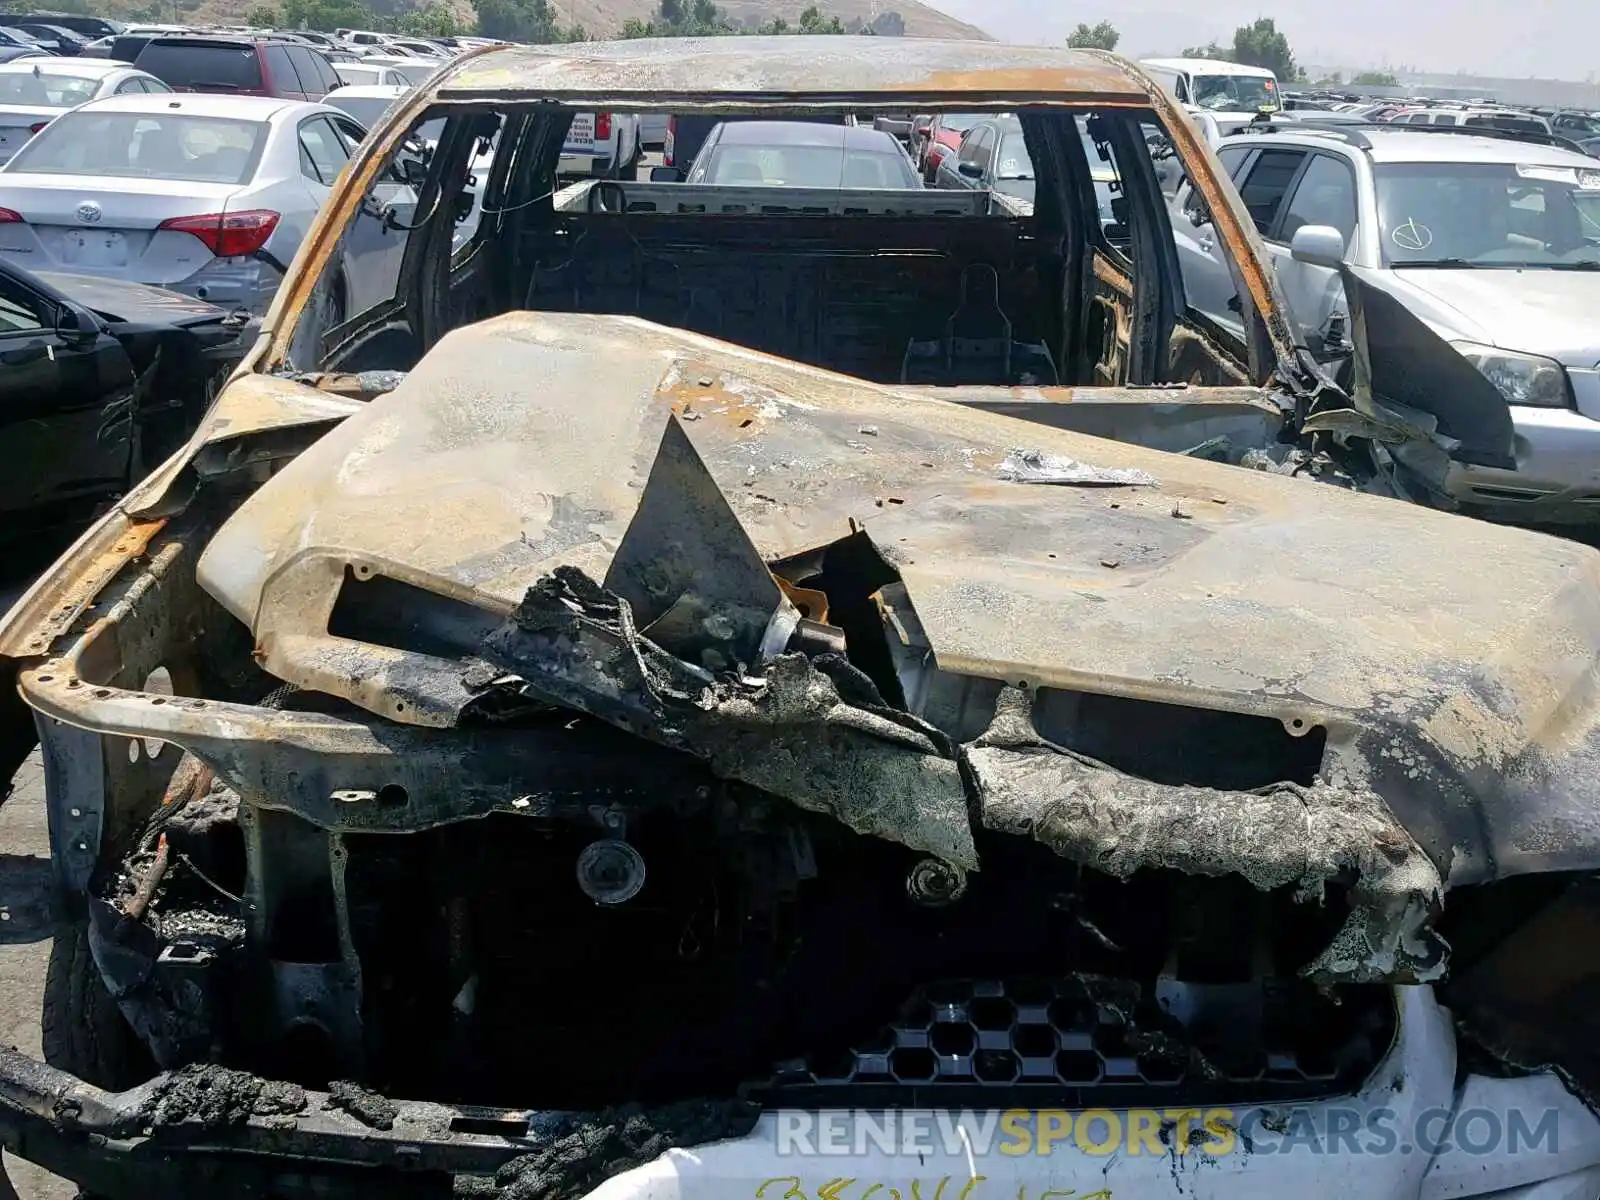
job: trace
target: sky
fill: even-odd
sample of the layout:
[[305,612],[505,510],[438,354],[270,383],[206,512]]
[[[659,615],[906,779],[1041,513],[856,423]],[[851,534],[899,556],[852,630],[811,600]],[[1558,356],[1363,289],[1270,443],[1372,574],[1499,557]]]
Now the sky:
[[925,0],[937,8],[1011,42],[1059,43],[1079,21],[1111,20],[1123,34],[1117,51],[1134,56],[1176,51],[1215,40],[1228,44],[1235,27],[1263,15],[1272,17],[1289,40],[1297,62],[1325,66],[1410,67],[1421,71],[1466,72],[1506,77],[1540,77],[1584,81],[1600,73],[1600,5],[1591,0],[1401,0],[1243,0],[1218,0],[1182,8],[1172,0],[1083,0],[1082,4],[1062,5],[1040,0]]

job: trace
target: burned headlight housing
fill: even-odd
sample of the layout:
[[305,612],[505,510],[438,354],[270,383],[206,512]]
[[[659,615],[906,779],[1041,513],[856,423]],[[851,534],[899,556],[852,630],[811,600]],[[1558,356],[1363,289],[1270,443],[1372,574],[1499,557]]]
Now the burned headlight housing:
[[1570,384],[1564,366],[1552,359],[1459,340],[1451,344],[1495,386],[1509,404],[1550,408],[1572,408]]

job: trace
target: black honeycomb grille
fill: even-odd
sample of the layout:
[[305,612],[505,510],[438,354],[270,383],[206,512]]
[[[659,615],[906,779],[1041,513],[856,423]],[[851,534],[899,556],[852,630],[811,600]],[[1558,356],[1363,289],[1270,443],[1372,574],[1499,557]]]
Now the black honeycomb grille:
[[993,1105],[1003,1089],[1015,1103],[1073,1107],[1309,1100],[1357,1090],[1383,1057],[1394,1036],[1394,1006],[1386,988],[1356,989],[1334,1001],[1299,983],[1232,985],[1200,990],[1201,1004],[1174,1005],[1131,982],[1075,977],[1056,981],[967,981],[921,987],[882,1030],[852,1047],[780,1063],[770,1080],[751,1090],[759,1099],[816,1105]]

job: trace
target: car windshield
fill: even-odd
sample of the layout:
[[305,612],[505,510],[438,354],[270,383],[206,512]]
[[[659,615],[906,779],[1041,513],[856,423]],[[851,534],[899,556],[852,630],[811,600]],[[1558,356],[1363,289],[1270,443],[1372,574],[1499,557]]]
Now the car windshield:
[[390,68],[396,71],[413,86],[419,86],[427,82],[439,68],[431,62],[418,60],[415,64],[409,63],[401,63],[389,64]]
[[1192,80],[1195,105],[1209,111],[1247,111],[1276,110],[1280,105],[1274,81],[1268,77],[1236,75],[1196,75]]
[[976,113],[945,113],[938,117],[940,131],[958,135],[964,134],[981,121],[985,119],[985,115]]
[[705,174],[705,183],[728,185],[821,188],[895,189],[919,187],[920,182],[909,162],[900,154],[814,145],[779,145],[769,146],[725,144],[714,149]]
[[393,101],[382,97],[342,96],[330,95],[324,102],[347,113],[366,128],[370,130],[389,107]]
[[0,104],[36,107],[63,108],[75,107],[93,99],[99,83],[98,79],[78,76],[49,74],[34,70],[0,72]]
[[1462,123],[1467,126],[1487,127],[1517,132],[1548,133],[1548,129],[1544,122],[1534,117],[1497,113],[1467,116]]
[[97,176],[115,176],[232,184],[243,184],[253,175],[268,128],[263,122],[183,115],[95,111],[75,111],[58,118],[37,135],[4,167],[5,172]]
[[[324,102],[347,113],[369,131],[373,129],[385,112],[393,105],[394,101],[380,97],[345,96],[329,95]],[[413,136],[428,144],[436,144],[443,131],[445,118],[437,118],[415,126],[411,131]]]
[[176,88],[194,88],[214,90],[254,90],[262,87],[260,64],[254,45],[215,44],[153,41],[138,55],[137,66]]
[[1374,171],[1382,248],[1386,264],[1395,267],[1507,267],[1587,269],[1600,266],[1600,163],[1594,169],[1502,163],[1409,163],[1377,165]]
[[1600,135],[1600,119],[1579,113],[1564,113],[1557,118],[1556,124],[1560,131],[1575,133],[1586,138]]

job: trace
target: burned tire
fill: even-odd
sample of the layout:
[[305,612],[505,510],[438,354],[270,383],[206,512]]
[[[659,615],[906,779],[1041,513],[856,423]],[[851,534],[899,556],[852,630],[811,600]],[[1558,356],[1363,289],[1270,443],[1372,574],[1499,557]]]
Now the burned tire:
[[47,969],[42,1012],[42,1039],[45,1062],[106,1090],[120,1091],[146,1080],[155,1072],[152,1060],[122,1015],[101,976],[90,951],[87,924],[57,925]]

